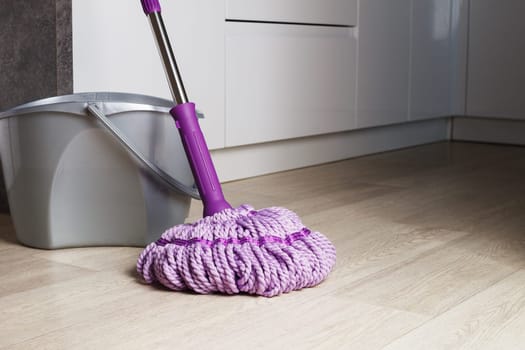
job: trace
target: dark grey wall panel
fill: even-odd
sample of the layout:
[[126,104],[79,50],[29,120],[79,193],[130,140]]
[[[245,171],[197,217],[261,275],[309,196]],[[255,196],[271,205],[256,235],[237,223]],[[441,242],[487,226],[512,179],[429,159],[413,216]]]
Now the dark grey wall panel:
[[72,92],[71,17],[71,0],[0,0],[0,110],[4,110],[19,104],[40,98]]
[[57,50],[56,54],[57,60],[57,95],[69,94],[73,92],[72,50],[72,17],[71,0],[56,0],[56,46]]

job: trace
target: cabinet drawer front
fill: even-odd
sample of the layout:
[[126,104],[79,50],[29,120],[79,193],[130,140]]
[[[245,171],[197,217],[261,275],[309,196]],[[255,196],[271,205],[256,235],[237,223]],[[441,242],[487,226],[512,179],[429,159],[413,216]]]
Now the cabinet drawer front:
[[351,28],[346,28],[244,23],[228,23],[226,33],[226,146],[232,146],[271,141],[340,131],[352,129],[355,125],[356,45]]
[[226,0],[226,13],[227,19],[252,20],[324,24],[345,25],[351,26],[356,25],[357,19],[357,0]]

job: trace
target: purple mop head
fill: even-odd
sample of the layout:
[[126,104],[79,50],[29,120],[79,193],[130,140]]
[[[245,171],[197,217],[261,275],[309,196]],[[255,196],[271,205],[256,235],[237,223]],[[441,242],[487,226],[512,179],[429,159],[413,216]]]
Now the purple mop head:
[[246,293],[270,297],[296,290],[317,285],[324,280],[335,264],[336,256],[336,249],[325,236],[318,232],[311,231],[303,225],[295,213],[285,208],[273,207],[256,211],[248,204],[235,209],[226,209],[211,216],[205,217],[193,224],[185,224],[176,226],[163,233],[160,239],[146,247],[137,262],[137,270],[147,283],[159,282],[166,287],[173,290],[191,290],[203,294],[218,292],[228,294]]
[[168,288],[175,290],[191,290],[203,294],[217,292],[229,294],[243,293],[254,294],[270,297],[315,285],[324,280],[335,264],[336,250],[327,238],[318,232],[313,232],[306,228],[295,213],[283,208],[274,207],[256,211],[247,204],[235,209],[226,201],[206,143],[196,115],[195,104],[188,101],[182,81],[162,19],[159,0],[142,0],[143,9],[149,17],[162,58],[176,106],[170,110],[177,128],[203,204],[203,218],[195,223],[176,226],[163,233],[160,239],[145,248],[137,263],[137,270],[147,283],[159,282]]

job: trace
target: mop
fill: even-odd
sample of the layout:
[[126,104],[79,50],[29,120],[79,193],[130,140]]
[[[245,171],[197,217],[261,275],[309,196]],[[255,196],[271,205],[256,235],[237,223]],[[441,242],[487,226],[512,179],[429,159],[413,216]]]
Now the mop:
[[144,12],[148,16],[164,66],[174,101],[176,105],[170,112],[180,133],[181,139],[204,206],[203,218],[192,224],[181,224],[169,229],[155,242],[148,245],[141,254],[137,263],[137,271],[146,283],[159,283],[172,290],[180,291],[187,290],[198,293],[249,294],[270,297],[317,285],[325,279],[332,269],[336,260],[336,249],[325,236],[304,226],[297,214],[285,208],[275,207],[258,210],[247,204],[234,208],[225,200],[217,174],[195,113],[195,105],[188,100],[164,25],[159,0],[141,0]]

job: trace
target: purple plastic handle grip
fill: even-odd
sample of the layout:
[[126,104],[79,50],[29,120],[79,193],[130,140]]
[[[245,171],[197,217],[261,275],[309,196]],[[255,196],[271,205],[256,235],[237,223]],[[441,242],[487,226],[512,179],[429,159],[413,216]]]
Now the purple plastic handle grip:
[[231,205],[225,200],[220,183],[202,132],[199,125],[196,115],[195,104],[188,101],[188,103],[180,104],[172,108],[170,112],[174,118],[188,159],[204,206],[204,216],[210,216],[225,209],[231,208]]
[[142,6],[145,14],[148,15],[154,12],[159,12],[161,11],[161,7],[159,1],[157,0],[141,0]]

